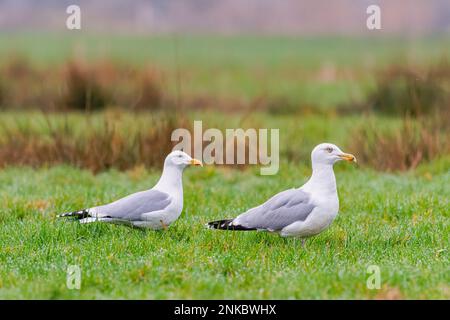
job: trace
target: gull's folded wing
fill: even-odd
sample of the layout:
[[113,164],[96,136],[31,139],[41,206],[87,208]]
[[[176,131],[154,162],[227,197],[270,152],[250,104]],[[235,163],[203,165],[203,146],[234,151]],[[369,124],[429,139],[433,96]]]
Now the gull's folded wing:
[[289,225],[297,221],[304,221],[313,210],[316,207],[311,202],[310,195],[307,193],[299,189],[290,189],[277,194],[261,205],[251,209],[235,218],[232,222],[233,225],[256,229],[263,229],[275,231],[280,230]]
[[141,220],[144,213],[154,212],[165,209],[170,204],[171,200],[170,196],[166,193],[156,190],[149,190],[135,193],[111,203],[106,205],[100,206],[94,208],[97,217],[106,218],[134,221]]

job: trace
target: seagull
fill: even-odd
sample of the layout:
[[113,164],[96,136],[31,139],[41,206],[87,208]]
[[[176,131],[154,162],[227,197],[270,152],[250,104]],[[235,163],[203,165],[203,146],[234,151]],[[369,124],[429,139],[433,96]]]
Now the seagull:
[[289,189],[276,194],[264,203],[241,214],[235,218],[210,222],[206,226],[212,229],[237,230],[245,231],[252,230],[267,231],[277,233],[283,237],[291,237],[302,238],[302,245],[305,238],[316,235],[328,228],[338,214],[339,202],[333,166],[337,161],[344,160],[351,162],[357,162],[354,155],[342,152],[340,148],[333,144],[323,143],[316,146],[311,153],[312,167],[312,176],[302,187]]
[[81,223],[89,223],[98,221],[108,223],[123,224],[134,227],[143,228],[147,228],[155,230],[161,229],[165,229],[180,216],[183,206],[183,198],[182,175],[184,168],[189,165],[202,166],[200,161],[192,158],[184,152],[177,150],[170,153],[165,159],[163,172],[159,180],[155,186],[148,190],[135,193],[108,204],[72,212],[62,214],[57,217],[73,217]]

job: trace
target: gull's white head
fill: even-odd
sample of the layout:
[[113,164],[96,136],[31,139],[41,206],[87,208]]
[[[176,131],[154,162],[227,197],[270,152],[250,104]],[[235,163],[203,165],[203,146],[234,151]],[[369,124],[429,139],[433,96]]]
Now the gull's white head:
[[184,169],[186,166],[191,165],[198,166],[202,166],[202,164],[200,160],[194,159],[184,152],[179,150],[175,150],[168,155],[165,160],[164,166],[167,167],[175,167],[180,169]]
[[329,143],[323,143],[316,146],[313,150],[311,154],[311,159],[313,164],[319,164],[332,165],[337,162],[341,160],[345,160],[351,162],[356,162],[356,159],[354,155],[343,152],[340,148],[333,144]]

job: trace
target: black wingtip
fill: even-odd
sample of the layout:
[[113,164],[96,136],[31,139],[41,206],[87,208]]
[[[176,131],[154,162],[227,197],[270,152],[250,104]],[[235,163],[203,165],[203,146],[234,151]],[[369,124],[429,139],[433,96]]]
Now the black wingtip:
[[249,228],[239,225],[237,225],[233,224],[233,219],[227,219],[223,220],[220,220],[214,221],[207,223],[207,227],[211,229],[227,230],[234,231],[248,231],[257,230],[254,228]]
[[88,217],[90,217],[88,208],[83,210],[77,211],[64,213],[56,216],[59,218],[66,217],[72,217],[78,219],[82,219]]
[[220,220],[216,221],[208,222],[206,226],[211,229],[223,229],[226,225],[230,225],[228,224],[233,220]]

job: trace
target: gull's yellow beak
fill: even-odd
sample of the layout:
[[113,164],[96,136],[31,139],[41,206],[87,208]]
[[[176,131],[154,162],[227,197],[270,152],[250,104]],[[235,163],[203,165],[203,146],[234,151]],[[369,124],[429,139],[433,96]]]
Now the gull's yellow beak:
[[191,159],[190,162],[191,165],[198,166],[203,166],[201,161],[200,161],[196,159]]
[[344,154],[340,154],[339,157],[344,160],[351,162],[355,162],[356,163],[357,161],[355,156],[351,154],[343,153]]

